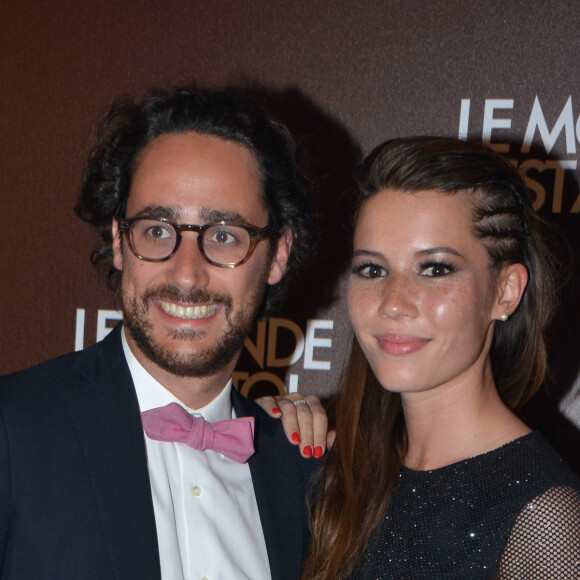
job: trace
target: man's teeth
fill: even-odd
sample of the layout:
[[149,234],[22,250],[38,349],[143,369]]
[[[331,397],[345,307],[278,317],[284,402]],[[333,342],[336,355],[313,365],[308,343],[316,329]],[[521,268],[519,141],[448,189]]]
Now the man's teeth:
[[217,308],[217,305],[204,305],[188,306],[186,307],[177,305],[173,303],[160,300],[160,304],[164,312],[173,316],[184,319],[190,319],[207,318],[213,315]]

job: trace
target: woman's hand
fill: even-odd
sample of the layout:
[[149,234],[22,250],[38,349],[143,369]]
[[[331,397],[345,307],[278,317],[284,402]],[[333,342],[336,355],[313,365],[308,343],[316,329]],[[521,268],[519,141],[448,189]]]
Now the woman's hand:
[[255,401],[271,416],[275,418],[281,418],[286,436],[291,443],[299,445],[302,456],[308,458],[312,457],[321,458],[327,449],[332,447],[336,435],[335,431],[328,431],[328,422],[326,413],[318,397],[314,395],[303,395],[299,393],[290,393],[276,397],[268,396],[259,398]]

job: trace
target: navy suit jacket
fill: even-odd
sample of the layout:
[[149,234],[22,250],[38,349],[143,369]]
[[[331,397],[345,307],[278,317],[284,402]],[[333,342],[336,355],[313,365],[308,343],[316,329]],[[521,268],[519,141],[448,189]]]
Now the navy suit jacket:
[[[161,580],[155,521],[139,407],[132,380],[122,349],[119,325],[105,340],[83,351],[63,356],[29,369],[0,378],[0,580]],[[295,580],[299,578],[303,552],[307,541],[305,510],[306,485],[315,465],[314,461],[301,459],[296,447],[287,442],[280,422],[270,418],[262,409],[233,390],[232,399],[237,416],[256,416],[255,454],[249,462],[273,580]]]

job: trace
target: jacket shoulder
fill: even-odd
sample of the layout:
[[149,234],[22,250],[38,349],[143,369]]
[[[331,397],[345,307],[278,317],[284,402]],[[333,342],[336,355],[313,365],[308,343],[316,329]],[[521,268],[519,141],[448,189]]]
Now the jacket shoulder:
[[68,353],[27,368],[0,377],[0,402],[5,402],[11,399],[23,397],[30,401],[33,396],[41,397],[57,392],[64,387],[83,380],[99,380],[99,375],[104,375],[124,360],[118,329],[114,329],[105,339],[80,351]]

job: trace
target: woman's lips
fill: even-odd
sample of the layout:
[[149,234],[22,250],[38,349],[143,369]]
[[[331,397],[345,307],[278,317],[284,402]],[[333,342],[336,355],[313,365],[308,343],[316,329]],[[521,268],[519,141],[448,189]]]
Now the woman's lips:
[[390,334],[381,335],[376,337],[378,341],[380,348],[387,353],[393,355],[407,355],[416,352],[428,344],[430,339],[410,335],[398,334]]

